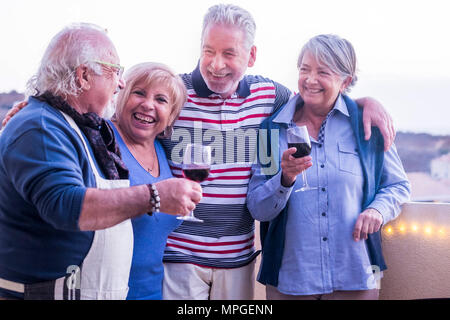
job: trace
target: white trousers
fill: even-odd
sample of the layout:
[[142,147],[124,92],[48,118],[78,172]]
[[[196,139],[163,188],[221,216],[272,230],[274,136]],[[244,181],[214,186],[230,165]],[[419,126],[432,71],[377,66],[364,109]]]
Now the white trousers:
[[218,268],[201,267],[193,264],[183,263],[164,263],[163,300],[253,300],[254,296],[255,276],[255,258],[251,263],[243,267],[226,269]]

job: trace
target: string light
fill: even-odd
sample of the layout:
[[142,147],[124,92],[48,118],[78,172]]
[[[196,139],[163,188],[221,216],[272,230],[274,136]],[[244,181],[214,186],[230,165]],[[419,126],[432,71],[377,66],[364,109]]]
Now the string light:
[[384,229],[385,234],[389,235],[393,235],[396,231],[398,231],[402,234],[406,234],[408,230],[412,230],[410,231],[417,234],[419,230],[422,230],[423,234],[428,235],[426,236],[437,235],[441,237],[446,236],[445,227],[440,226],[436,227],[428,224],[422,226],[416,223],[411,224],[409,227],[403,223],[400,224],[394,225],[387,225]]

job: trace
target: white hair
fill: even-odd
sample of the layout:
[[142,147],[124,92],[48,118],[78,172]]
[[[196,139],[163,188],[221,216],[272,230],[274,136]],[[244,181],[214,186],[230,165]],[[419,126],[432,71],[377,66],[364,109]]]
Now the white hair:
[[102,57],[109,48],[106,47],[98,42],[98,35],[102,34],[106,35],[106,30],[96,25],[87,23],[76,23],[66,27],[53,37],[48,46],[44,54],[37,72],[27,83],[27,95],[38,95],[47,91],[57,96],[61,96],[66,99],[69,96],[77,96],[81,91],[78,85],[75,71],[77,67],[83,64],[90,68],[95,74],[101,75],[102,71],[101,67],[93,61]]
[[204,17],[203,24],[202,35],[202,43],[204,38],[204,35],[209,25],[214,24],[219,24],[228,25],[236,27],[244,32],[245,38],[245,45],[248,50],[253,46],[255,37],[256,27],[255,21],[249,12],[237,6],[229,4],[218,4],[209,8],[208,11]]
[[346,87],[345,92],[348,93],[352,87],[357,83],[357,63],[355,51],[351,43],[347,40],[332,34],[323,34],[311,38],[303,47],[298,58],[297,67],[300,67],[305,53],[308,52],[313,55],[316,61],[324,65],[343,79],[349,77],[352,79],[350,84]]

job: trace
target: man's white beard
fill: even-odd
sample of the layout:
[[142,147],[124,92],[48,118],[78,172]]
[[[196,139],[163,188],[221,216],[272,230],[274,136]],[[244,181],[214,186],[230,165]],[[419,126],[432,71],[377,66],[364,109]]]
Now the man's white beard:
[[112,101],[111,100],[105,109],[104,109],[102,117],[105,119],[109,119],[113,116],[115,112],[116,106],[117,95],[115,95]]

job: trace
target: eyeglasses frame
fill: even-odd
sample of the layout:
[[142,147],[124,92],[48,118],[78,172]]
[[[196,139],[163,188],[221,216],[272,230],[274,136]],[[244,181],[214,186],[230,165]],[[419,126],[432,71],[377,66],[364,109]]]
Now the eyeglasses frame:
[[100,60],[93,60],[91,61],[102,65],[103,65],[111,67],[117,69],[117,71],[116,73],[119,78],[120,79],[121,79],[124,71],[124,67],[118,64],[115,64],[108,62]]

